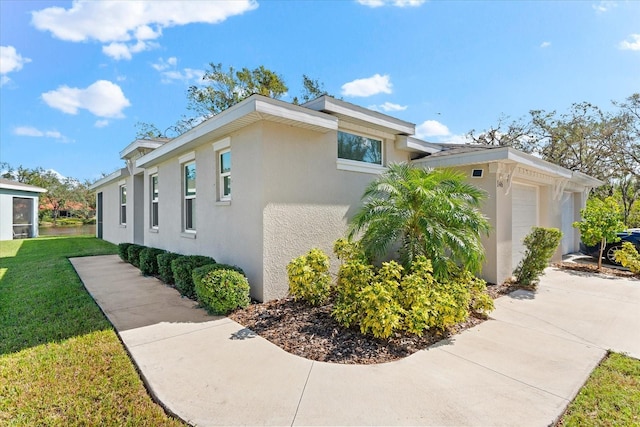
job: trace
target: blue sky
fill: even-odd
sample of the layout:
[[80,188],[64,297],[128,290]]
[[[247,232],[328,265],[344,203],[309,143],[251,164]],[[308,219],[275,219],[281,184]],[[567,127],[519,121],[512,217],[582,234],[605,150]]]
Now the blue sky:
[[418,125],[418,135],[426,140],[460,142],[470,129],[481,130],[495,124],[502,114],[518,119],[532,109],[565,111],[573,102],[587,101],[609,110],[613,99],[620,101],[640,90],[640,1],[468,1],[366,0],[304,1],[158,2],[0,1],[0,160],[12,164],[56,170],[64,176],[93,180],[124,165],[117,153],[136,138],[136,122],[149,122],[164,130],[183,115],[188,115],[186,89],[197,82],[210,62],[238,68],[264,66],[283,76],[289,88],[288,101],[300,93],[303,73],[321,81],[331,94],[361,106],[374,108]]

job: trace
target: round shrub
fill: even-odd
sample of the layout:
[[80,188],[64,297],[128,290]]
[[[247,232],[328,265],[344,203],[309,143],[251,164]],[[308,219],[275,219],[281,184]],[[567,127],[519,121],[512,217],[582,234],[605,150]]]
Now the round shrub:
[[127,249],[128,258],[128,262],[135,266],[139,268],[140,266],[140,262],[139,258],[141,251],[146,247],[144,246],[135,244],[131,244]]
[[219,263],[212,264],[207,264],[193,269],[192,274],[193,283],[195,284],[198,280],[202,280],[204,276],[213,271],[220,270],[228,270],[235,271],[246,277],[245,273],[241,268],[237,266]]
[[206,309],[215,314],[225,315],[238,308],[244,308],[250,303],[249,292],[250,288],[246,277],[236,271],[221,269],[211,271],[200,277],[199,275],[195,285],[195,290],[198,299]]
[[192,275],[193,269],[209,264],[215,264],[215,260],[211,257],[196,255],[191,255],[189,256],[181,256],[175,259],[171,262],[171,266],[174,278],[175,286],[182,295],[192,299],[196,297]]
[[287,270],[289,281],[289,289],[295,300],[302,299],[313,305],[321,305],[328,299],[331,289],[331,278],[329,274],[329,260],[328,256],[318,249],[311,249],[307,254],[294,259],[287,265]]
[[131,243],[119,243],[118,246],[118,253],[123,262],[129,262],[128,255],[128,249],[130,245],[131,247]]
[[176,253],[169,252],[165,252],[158,255],[157,254],[158,274],[161,280],[165,283],[169,285],[174,285],[174,278],[171,263],[176,258],[183,256]]
[[158,272],[157,256],[165,252],[164,250],[156,248],[147,247],[141,251],[139,256],[140,270],[143,275],[148,276],[153,276],[158,275],[159,271]]

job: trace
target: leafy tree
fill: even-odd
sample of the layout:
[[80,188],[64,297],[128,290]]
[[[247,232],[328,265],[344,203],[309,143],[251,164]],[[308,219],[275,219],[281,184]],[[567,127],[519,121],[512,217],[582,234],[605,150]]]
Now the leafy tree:
[[600,250],[598,260],[598,272],[602,267],[602,257],[606,246],[608,242],[616,242],[620,240],[616,234],[624,229],[624,224],[621,220],[622,218],[619,205],[614,198],[610,197],[603,200],[593,197],[587,201],[586,207],[581,210],[582,221],[573,223],[573,227],[578,228],[580,231],[582,240],[586,245],[591,246],[600,245]]
[[302,104],[324,95],[329,95],[325,89],[324,84],[320,82],[316,79],[313,79],[303,73],[303,90],[299,100],[297,96],[293,98],[293,104]]
[[288,89],[281,76],[263,66],[250,70],[245,67],[238,71],[231,67],[224,71],[221,64],[210,63],[210,69],[206,71],[202,80],[207,83],[206,86],[191,86],[188,90],[187,96],[189,103],[188,108],[200,116],[209,117],[218,114],[254,94],[258,94],[277,99],[286,93]]
[[410,268],[415,259],[422,255],[431,260],[436,278],[447,277],[448,265],[452,261],[473,272],[479,271],[484,257],[484,251],[480,239],[481,234],[489,234],[489,222],[478,208],[486,196],[483,191],[465,182],[464,174],[448,169],[427,170],[404,163],[390,164],[387,171],[368,185],[363,195],[364,205],[351,220],[349,237],[352,238],[362,231],[361,245],[368,257],[383,256],[390,248],[399,243],[400,260],[406,268]]

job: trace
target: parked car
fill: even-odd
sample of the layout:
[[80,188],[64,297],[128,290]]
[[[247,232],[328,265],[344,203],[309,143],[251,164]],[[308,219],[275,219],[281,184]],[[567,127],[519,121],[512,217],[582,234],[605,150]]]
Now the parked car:
[[[620,241],[607,244],[604,251],[603,256],[606,262],[615,265],[620,265],[615,259],[615,252],[622,248],[622,243],[627,241],[632,243],[640,253],[640,229],[631,229],[617,234],[620,239]],[[580,252],[586,255],[596,258],[598,257],[600,249],[600,244],[593,246],[586,246],[582,241],[580,244]]]

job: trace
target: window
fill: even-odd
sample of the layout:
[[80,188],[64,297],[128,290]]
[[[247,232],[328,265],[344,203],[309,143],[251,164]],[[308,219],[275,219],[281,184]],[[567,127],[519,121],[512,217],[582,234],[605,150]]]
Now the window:
[[191,162],[184,165],[183,169],[184,173],[184,222],[183,226],[185,231],[195,231],[195,217],[196,195],[196,166],[195,162]]
[[126,225],[126,185],[122,185],[119,187],[120,197],[120,224],[122,225]]
[[219,180],[220,196],[220,200],[231,200],[231,151],[228,149],[220,152],[219,155]]
[[338,131],[338,158],[343,159],[368,163],[379,165],[383,165],[382,152],[382,141],[375,139],[349,133]]
[[158,208],[158,198],[159,194],[158,187],[158,176],[159,175],[155,174],[150,177],[151,203],[151,228],[157,229],[159,225],[158,214],[159,213]]

